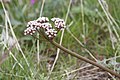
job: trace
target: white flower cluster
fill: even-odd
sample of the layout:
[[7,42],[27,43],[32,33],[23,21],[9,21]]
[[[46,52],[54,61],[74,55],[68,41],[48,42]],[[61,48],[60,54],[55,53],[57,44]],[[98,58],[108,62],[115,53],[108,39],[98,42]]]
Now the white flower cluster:
[[[27,29],[25,30],[24,31],[24,35],[33,35],[36,31],[37,30],[41,29],[40,28],[44,29],[46,35],[51,39],[52,39],[57,35],[57,31],[54,29],[53,28],[51,24],[49,23],[49,19],[46,17],[42,17],[38,18],[38,19],[33,21],[29,21],[27,25]],[[65,27],[65,23],[63,19],[57,18],[52,18],[51,20],[55,23],[55,27],[60,30],[64,29]]]
[[64,20],[59,18],[53,18],[51,19],[54,23],[56,28],[60,30],[64,30],[62,29],[66,28]]
[[[24,31],[24,35],[32,35],[36,32],[37,28],[39,31],[40,28],[44,28],[50,25],[46,23],[47,22],[50,20],[46,17],[41,17],[39,18],[38,19],[33,21],[29,21],[27,25],[27,29],[25,30]],[[50,27],[51,27],[52,26],[50,26]]]
[[28,21],[27,27],[28,28],[24,30],[24,35],[33,35],[36,31],[36,21],[30,21],[29,23]]
[[52,27],[50,23],[43,23],[42,22],[41,27],[45,29],[45,34],[51,39],[52,39],[57,35],[57,31],[54,29]]
[[47,28],[45,32],[45,33],[48,37],[52,39],[57,35],[57,31],[56,30],[51,28]]

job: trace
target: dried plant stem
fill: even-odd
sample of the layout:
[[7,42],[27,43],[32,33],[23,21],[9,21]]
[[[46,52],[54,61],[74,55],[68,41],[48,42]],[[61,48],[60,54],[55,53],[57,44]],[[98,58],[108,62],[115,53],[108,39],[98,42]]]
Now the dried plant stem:
[[[37,56],[38,64],[39,66],[40,59],[39,52],[40,54],[40,50],[39,47],[40,49],[39,43],[40,45],[40,41],[38,40],[37,40]],[[40,12],[40,18],[42,16],[43,8],[44,8],[45,0],[42,0],[42,4]],[[38,39],[39,38],[39,34],[37,34]]]
[[[67,49],[64,47],[60,45],[54,41],[52,40],[53,41],[49,40],[53,45],[62,50],[68,54],[69,54],[77,58],[82,60],[95,66],[99,67],[99,68],[104,70],[117,77],[120,78],[120,74],[117,73],[112,70],[108,69],[108,68],[101,65],[95,62],[84,57],[76,53],[71,51],[72,50]],[[47,39],[47,38],[46,37],[46,39]]]
[[79,43],[81,47],[83,47],[86,52],[96,61],[98,61],[87,48],[86,49],[84,45],[83,45],[81,41],[76,38],[69,29],[68,27],[67,29],[68,33]]
[[[4,5],[3,0],[0,0],[1,4],[2,4],[3,10],[5,14],[6,18],[8,22],[9,27],[11,31],[11,33],[16,42],[16,44],[24,59],[30,71],[32,76],[33,76],[33,73],[30,67],[30,65],[21,47],[16,36],[14,31],[10,20],[7,12]],[[14,59],[15,59],[15,58],[14,57]]]
[[0,58],[0,67],[1,65],[6,59],[9,54],[13,57],[13,58],[24,71],[24,68],[23,67],[16,58],[11,51],[14,46],[15,48],[16,41],[12,46],[11,45],[9,49],[5,43],[3,43],[4,45],[7,49]]
[[[58,59],[60,51],[59,47],[57,50],[57,53],[53,64],[49,73],[48,79],[49,79],[52,72]],[[69,3],[68,9],[66,15],[65,20],[65,24],[67,22],[68,16],[69,14],[72,1],[73,0],[70,0]],[[63,29],[61,36],[59,44],[60,46],[62,44],[64,33],[65,31]]]
[[114,26],[113,22],[116,24],[114,20],[112,23],[113,17],[111,21],[111,16],[108,10],[108,6],[106,2],[103,0],[98,0],[98,1],[102,8],[109,22],[112,27],[114,32],[115,32],[117,39],[120,40],[120,37],[115,27]]

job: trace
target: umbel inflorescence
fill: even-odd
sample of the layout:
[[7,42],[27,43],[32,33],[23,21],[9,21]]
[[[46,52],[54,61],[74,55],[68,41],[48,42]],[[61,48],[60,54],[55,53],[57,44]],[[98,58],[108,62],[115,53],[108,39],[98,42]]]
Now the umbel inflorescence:
[[53,26],[49,23],[49,19],[46,17],[39,17],[37,20],[29,21],[27,25],[27,27],[24,31],[24,35],[33,35],[36,31],[43,30],[45,34],[45,36],[46,34],[48,38],[53,39],[57,34],[59,30],[62,30],[66,27],[65,24],[64,20],[59,18],[52,18],[51,21],[54,22],[54,27],[51,27]]

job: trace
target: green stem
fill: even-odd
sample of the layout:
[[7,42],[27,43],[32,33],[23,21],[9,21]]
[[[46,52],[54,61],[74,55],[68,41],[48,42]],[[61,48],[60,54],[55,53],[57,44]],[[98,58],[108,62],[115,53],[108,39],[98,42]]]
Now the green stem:
[[[110,70],[110,69],[99,64],[98,63],[88,59],[76,53],[71,51],[72,50],[67,49],[64,47],[60,45],[54,41],[52,40],[53,41],[49,40],[47,41],[49,41],[55,46],[60,49],[67,53],[68,54],[69,54],[77,58],[82,60],[95,66],[99,67],[99,68],[104,70],[117,77],[120,78],[120,74],[117,73],[112,70]],[[46,39],[47,39],[47,38],[46,37]]]

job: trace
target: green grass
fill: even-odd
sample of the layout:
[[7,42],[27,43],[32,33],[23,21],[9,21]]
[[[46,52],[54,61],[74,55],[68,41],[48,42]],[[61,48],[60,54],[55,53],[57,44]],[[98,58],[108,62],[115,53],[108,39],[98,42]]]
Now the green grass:
[[[12,28],[23,51],[25,58],[24,58],[19,49],[19,48],[14,47],[11,51],[14,56],[23,67],[24,69],[21,68],[13,57],[8,53],[6,54],[9,54],[5,60],[0,66],[0,80],[35,80],[33,79],[40,80],[45,80],[48,76],[48,72],[46,67],[47,61],[51,55],[55,54],[57,49],[49,43],[41,40],[39,46],[40,44],[40,56],[42,56],[40,59],[40,63],[38,66],[37,61],[37,50],[36,41],[33,37],[29,36],[25,36],[24,37],[23,32],[26,27],[28,21],[33,20],[38,18],[40,14],[40,10],[42,3],[42,1],[37,0],[37,2],[33,5],[30,4],[29,0],[11,0],[11,2],[9,3],[4,3],[5,8],[7,11],[11,22]],[[101,56],[105,58],[110,58],[115,57],[115,52],[118,52],[117,53],[116,57],[120,55],[119,50],[119,40],[120,38],[117,38],[116,34],[113,28],[111,27],[113,26],[117,32],[118,35],[120,35],[119,29],[113,21],[112,20],[110,21],[114,23],[111,25],[100,5],[98,1],[96,0],[83,0],[83,12],[85,25],[83,26],[82,10],[80,0],[72,0],[74,1],[71,5],[70,11],[68,17],[66,24],[69,25],[73,20],[73,24],[69,28],[71,32],[75,35],[77,39],[81,41],[84,45],[94,56],[94,57],[98,57],[96,55]],[[65,70],[70,71],[72,70],[80,67],[81,62],[78,63],[78,59],[75,58],[69,55],[67,55],[62,51],[60,51],[60,54],[56,64],[52,73],[50,77],[51,80],[65,80],[66,76],[62,77],[62,74],[66,73],[65,72]],[[57,17],[65,19],[69,3],[69,0],[63,1],[65,0],[46,0],[45,3],[43,10],[42,16],[47,16],[48,18]],[[62,45],[63,45],[67,48],[91,59],[93,59],[79,44],[69,33],[66,29],[65,31],[63,41]],[[120,0],[106,0],[109,10],[110,13],[117,24],[120,25],[120,13],[119,6]],[[11,33],[10,26],[8,23],[5,25],[5,20],[6,20],[4,11],[1,2],[0,4],[0,36],[2,36],[2,31],[6,29],[6,27],[4,26],[8,26],[8,32],[9,36],[13,37],[13,34]],[[1,51],[0,55],[2,56],[2,55],[7,49],[3,43],[5,43],[8,47],[9,48],[8,44],[6,43],[2,40],[0,40],[0,51]],[[110,30],[111,30],[114,36],[113,36],[117,41],[114,43],[115,49],[113,49],[112,45],[109,31],[108,26],[110,26]],[[59,42],[61,34],[60,32],[55,39],[58,43]],[[26,58],[30,66],[28,66],[25,60]],[[120,58],[117,58],[117,61],[119,64]],[[120,73],[120,69],[116,72]],[[95,11],[98,10],[98,12]],[[99,60],[98,58],[96,59]]]

